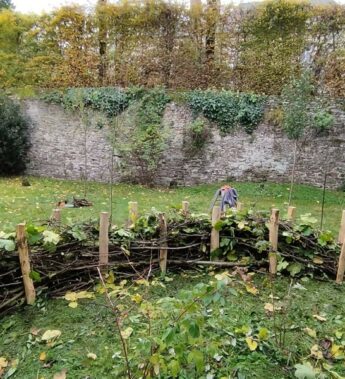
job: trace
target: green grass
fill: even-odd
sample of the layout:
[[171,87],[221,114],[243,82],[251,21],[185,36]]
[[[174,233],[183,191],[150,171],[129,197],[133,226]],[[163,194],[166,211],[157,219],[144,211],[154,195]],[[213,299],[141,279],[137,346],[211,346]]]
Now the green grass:
[[[84,197],[84,184],[76,181],[68,181],[40,178],[30,178],[31,187],[22,187],[20,178],[0,178],[0,230],[13,228],[15,224],[24,221],[34,223],[48,219],[57,202],[66,198],[77,197]],[[149,212],[152,207],[167,212],[174,206],[180,206],[182,200],[189,200],[193,212],[207,213],[218,184],[170,189],[150,189],[135,185],[119,184],[114,187],[113,210],[113,223],[123,223],[127,217],[129,201],[138,201],[140,213]],[[257,183],[236,183],[235,185],[239,192],[241,202],[247,207],[252,206],[260,210],[268,210],[272,207],[277,207],[281,209],[283,216],[286,212],[289,190],[289,185],[268,183],[261,185]],[[87,184],[87,198],[95,204],[92,208],[64,209],[62,213],[65,221],[67,217],[77,220],[97,218],[100,211],[109,211],[109,185],[91,182]],[[296,206],[299,215],[309,213],[320,219],[321,212],[322,190],[314,187],[296,184],[292,204]],[[340,224],[341,212],[345,207],[345,193],[334,191],[326,191],[324,223],[325,227],[337,233]]]
[[[345,300],[342,287],[329,283],[303,279],[300,283],[303,287],[293,288],[286,311],[275,318],[266,314],[264,308],[265,303],[271,302],[272,286],[265,276],[260,275],[255,278],[255,284],[259,290],[259,295],[255,296],[247,292],[241,282],[235,284],[238,295],[228,295],[223,306],[216,304],[209,307],[206,327],[201,330],[201,334],[209,346],[216,341],[222,341],[218,354],[224,356],[215,377],[272,379],[294,378],[294,365],[310,355],[310,348],[325,338],[330,338],[338,345],[345,344]],[[8,361],[18,360],[17,372],[10,378],[30,379],[41,378],[49,379],[64,368],[68,370],[67,378],[100,378],[105,379],[125,377],[118,375],[118,367],[123,365],[123,358],[118,357],[121,352],[121,348],[114,324],[114,318],[110,310],[106,307],[103,295],[96,295],[95,300],[81,300],[77,309],[70,308],[65,300],[40,301],[38,305],[31,307],[26,307],[17,313],[6,317],[0,322],[0,357],[5,357]],[[207,283],[212,278],[205,273],[201,274],[190,273],[181,275],[171,275],[173,280],[165,283],[165,288],[158,286],[151,286],[146,297],[154,304],[164,296],[176,296],[179,290],[192,290],[196,284],[202,282]],[[236,329],[244,326],[268,328],[270,337],[264,347],[251,352]],[[138,308],[134,307],[130,312],[122,327],[132,326],[134,331],[129,341],[129,355],[134,354],[140,337],[144,335],[145,330],[142,318],[138,317]],[[59,329],[62,333],[57,345],[49,347],[38,339],[46,329]],[[286,298],[290,279],[278,278],[273,288],[276,303]],[[274,342],[274,333],[285,324],[286,329],[286,342],[279,350]],[[332,363],[334,371],[341,375],[345,374],[344,359]],[[164,333],[160,326],[160,319],[152,318],[152,328],[157,336]],[[317,338],[310,337],[303,329],[307,327],[316,331]],[[195,374],[190,367],[189,375],[179,378],[206,378]],[[134,367],[144,358],[139,356],[130,361]],[[312,316],[316,314],[323,315],[326,321],[320,322]],[[48,355],[45,362],[40,362],[39,357],[43,351]],[[89,352],[97,354],[97,359],[93,360],[86,358]],[[140,292],[140,288],[131,287],[128,291],[132,294]],[[211,367],[217,366],[211,355]],[[237,342],[236,346],[230,343],[234,337]],[[39,330],[36,336],[31,334],[33,330]],[[235,371],[243,376],[234,376]]]

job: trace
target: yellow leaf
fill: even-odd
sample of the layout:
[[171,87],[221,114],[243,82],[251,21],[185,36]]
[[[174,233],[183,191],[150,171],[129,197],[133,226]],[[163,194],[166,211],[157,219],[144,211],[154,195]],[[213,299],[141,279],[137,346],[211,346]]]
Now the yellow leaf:
[[241,231],[245,226],[245,222],[242,221],[238,223],[238,227]]
[[267,340],[269,336],[269,332],[267,328],[260,328],[259,331],[258,336],[260,340]]
[[246,340],[246,342],[248,346],[251,351],[255,351],[258,346],[258,344],[255,340],[254,341],[252,337],[247,337]]
[[136,280],[135,283],[139,285],[143,285],[148,287],[149,285],[149,281],[144,279],[138,279],[140,280]]
[[43,334],[42,339],[42,341],[46,341],[48,342],[55,339],[59,338],[61,335],[61,331],[59,330],[48,330]]
[[323,359],[323,357],[322,350],[321,352],[319,346],[315,344],[315,345],[312,346],[310,350],[311,352],[311,356],[319,360],[322,359]]
[[259,291],[258,290],[252,283],[248,283],[245,285],[247,292],[248,292],[254,295],[257,295]]
[[121,286],[119,287],[123,287],[127,284],[127,280],[122,280],[119,285]]
[[331,352],[332,356],[337,359],[343,358],[344,356],[344,350],[343,352],[344,347],[339,345],[333,344],[332,343]]
[[79,304],[75,301],[71,302],[67,305],[72,308],[76,308],[78,305]]
[[87,358],[94,360],[96,360],[97,359],[97,355],[93,353],[88,353],[87,356]]
[[312,316],[319,321],[322,322],[328,321],[327,320],[325,317],[315,314]]
[[77,299],[93,299],[95,297],[94,294],[94,293],[86,291],[79,291],[81,292],[77,292],[76,295]]
[[67,369],[63,369],[61,372],[54,374],[54,375],[53,379],[66,379],[66,377]]
[[8,362],[6,358],[2,357],[0,357],[0,369],[5,368],[8,366]]
[[131,297],[132,301],[133,301],[138,304],[140,304],[142,301],[142,297],[141,295],[137,293],[138,294],[136,294]]
[[111,271],[110,271],[107,277],[106,282],[108,284],[113,284],[115,280],[115,277],[113,272]]
[[316,338],[316,332],[315,330],[308,327],[307,327],[303,329],[305,333],[306,332],[310,337],[315,338]]
[[133,331],[133,328],[129,327],[127,328],[123,331],[121,331],[122,338],[124,339],[128,339],[131,335]]
[[45,361],[47,356],[46,357],[46,352],[41,352],[39,356],[39,360],[41,361]]
[[75,302],[77,299],[77,294],[74,292],[67,292],[64,297],[64,299],[71,302]]

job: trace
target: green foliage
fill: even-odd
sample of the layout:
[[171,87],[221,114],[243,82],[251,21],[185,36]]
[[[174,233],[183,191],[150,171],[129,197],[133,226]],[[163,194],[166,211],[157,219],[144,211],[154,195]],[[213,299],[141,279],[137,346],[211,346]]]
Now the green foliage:
[[134,177],[139,178],[139,183],[152,185],[154,182],[154,176],[157,169],[160,158],[165,146],[165,131],[162,124],[162,118],[166,105],[170,102],[170,98],[163,89],[158,88],[145,93],[140,100],[133,104],[133,105],[114,127],[115,139],[114,143],[116,148],[122,156],[121,160],[123,175],[128,177]]
[[131,90],[127,92],[116,88],[105,87],[107,88],[70,88],[63,92],[55,91],[45,93],[40,97],[44,100],[48,102],[60,104],[69,109],[73,109],[80,108],[80,102],[82,102],[83,107],[87,107],[97,111],[101,111],[110,117],[116,116],[125,110],[128,106],[131,99],[135,98],[138,92]]
[[334,122],[334,117],[332,114],[325,110],[319,110],[319,111],[315,113],[314,118],[313,126],[316,130],[318,134],[322,134],[326,132],[333,126]]
[[0,175],[12,175],[20,173],[24,171],[27,163],[27,154],[29,147],[28,123],[23,116],[20,109],[20,106],[2,93],[0,93],[0,163]]
[[292,139],[297,140],[301,138],[306,129],[310,128],[315,130],[317,135],[321,135],[328,131],[332,126],[334,122],[334,118],[332,114],[326,110],[326,108],[324,104],[312,95],[315,88],[313,84],[310,72],[306,71],[299,78],[292,81],[284,87],[282,94],[282,107],[283,113],[282,122],[282,126],[289,138]]
[[309,105],[311,100],[312,92],[314,88],[311,82],[310,72],[304,72],[299,79],[294,80],[283,88],[282,96],[283,119],[282,124],[283,128],[287,135],[291,139],[298,140],[303,134],[305,129],[310,125],[309,110]]
[[209,127],[204,120],[196,119],[186,127],[186,132],[184,144],[187,151],[192,155],[200,153],[207,143],[210,137],[211,133]]
[[209,120],[216,123],[223,133],[228,133],[238,125],[241,126],[249,135],[253,132],[263,118],[265,102],[265,97],[252,94],[239,94],[229,91],[209,91],[194,91],[187,95],[187,101],[195,115],[201,114]]
[[0,10],[3,9],[7,9],[14,8],[14,6],[11,0],[0,0]]

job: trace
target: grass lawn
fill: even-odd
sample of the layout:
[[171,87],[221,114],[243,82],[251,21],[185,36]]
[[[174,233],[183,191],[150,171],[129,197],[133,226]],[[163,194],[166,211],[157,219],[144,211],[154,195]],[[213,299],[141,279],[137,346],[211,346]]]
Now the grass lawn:
[[[216,378],[269,379],[294,378],[294,365],[308,359],[312,366],[320,367],[324,359],[318,361],[310,357],[311,347],[331,340],[336,349],[345,344],[345,298],[343,288],[332,283],[318,282],[306,278],[290,283],[290,279],[279,277],[273,286],[263,274],[256,274],[253,280],[259,292],[255,295],[246,291],[244,283],[234,279],[232,283],[235,293],[225,295],[223,303],[212,303],[203,309],[204,321],[200,330],[200,337],[187,342],[192,346],[202,346],[204,357],[202,373],[196,373],[193,364],[184,363],[184,368],[177,378]],[[106,306],[104,295],[96,294],[95,299],[80,300],[77,309],[70,308],[66,300],[42,300],[34,307],[26,307],[19,312],[5,317],[0,324],[0,355],[16,365],[17,371],[10,377],[21,379],[51,378],[63,369],[67,369],[67,378],[81,379],[88,378],[97,379],[124,378],[124,360],[112,313]],[[126,286],[124,304],[131,302],[131,295],[140,293],[155,307],[160,307],[161,299],[168,296],[179,297],[196,288],[197,283],[207,283],[211,280],[215,281],[214,272],[193,273],[169,274],[169,281],[157,281],[146,290],[141,286]],[[134,370],[149,355],[149,349],[143,353],[136,351],[147,334],[147,322],[140,312],[140,306],[132,303],[132,307],[128,307],[128,317],[124,320],[122,328],[132,327],[133,331],[127,343],[131,366]],[[172,317],[168,312],[159,317],[151,317],[151,329],[157,338],[165,333],[162,320]],[[344,356],[342,352],[337,359],[331,358],[327,359],[328,369],[345,376]],[[266,330],[255,351],[250,351],[245,339],[250,332],[254,337],[259,329]],[[39,338],[48,329],[61,330],[61,337],[50,346]],[[272,303],[272,294],[277,308],[280,302],[284,304],[282,312],[273,317],[264,308],[267,303]],[[276,339],[284,326],[286,341],[279,346]],[[340,378],[327,373],[322,378]],[[86,357],[90,353],[97,355],[95,360]],[[154,377],[169,378],[173,376],[163,375]],[[309,376],[306,378],[321,378],[320,376]],[[291,287],[290,297],[286,296]],[[174,355],[174,349],[168,353]]]
[[[20,178],[0,178],[0,230],[12,229],[16,223],[22,222],[33,223],[42,221],[47,219],[58,201],[74,197],[84,197],[84,186],[82,182],[58,180],[43,178],[29,178],[32,185],[28,187],[22,187]],[[161,211],[168,212],[172,207],[180,206],[182,200],[189,200],[193,212],[207,213],[215,191],[219,184],[198,186],[172,189],[150,189],[135,185],[121,184],[114,186],[113,210],[113,223],[123,223],[128,215],[128,201],[138,201],[140,213],[148,212],[153,207]],[[236,183],[235,185],[239,192],[241,202],[247,207],[255,206],[258,210],[268,210],[272,207],[279,207],[284,215],[286,211],[289,191],[289,185],[268,183],[261,185],[257,183]],[[70,218],[78,220],[98,217],[99,211],[109,211],[109,185],[91,182],[87,186],[87,198],[95,204],[92,208],[69,209],[63,209],[63,219]],[[322,190],[314,187],[302,185],[296,185],[293,197],[292,205],[296,206],[299,215],[309,213],[320,219],[322,195]],[[345,192],[327,191],[326,195],[324,223],[325,227],[337,233],[340,223],[342,209],[345,209]]]

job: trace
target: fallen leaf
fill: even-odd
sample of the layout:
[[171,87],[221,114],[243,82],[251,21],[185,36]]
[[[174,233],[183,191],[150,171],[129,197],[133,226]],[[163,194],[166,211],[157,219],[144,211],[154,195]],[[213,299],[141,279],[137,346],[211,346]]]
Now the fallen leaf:
[[53,379],[66,379],[67,369],[63,369],[61,372],[54,374],[54,375]]
[[46,353],[47,352],[41,352],[39,356],[39,360],[41,361],[45,361],[47,356]]
[[258,290],[252,283],[247,283],[245,286],[246,289],[248,293],[250,293],[254,295],[257,295],[259,291]]
[[87,358],[94,360],[96,360],[97,359],[97,355],[93,353],[88,353],[87,356]]
[[297,364],[294,366],[296,370],[295,369],[295,374],[296,378],[301,379],[315,379],[316,377],[316,373],[314,369],[310,363],[308,362],[304,363],[306,364]]
[[75,302],[77,299],[77,294],[74,292],[67,292],[64,297],[64,299],[71,302]]
[[33,336],[37,336],[39,333],[41,329],[36,328],[34,327],[33,326],[30,330],[30,334],[35,335]]
[[48,342],[55,339],[59,338],[61,335],[61,331],[59,330],[47,330],[43,335],[41,339],[43,340],[41,341],[46,341]]
[[281,307],[276,305],[275,307],[272,303],[265,303],[265,304],[264,308],[266,312],[271,313],[273,313],[275,311],[280,311],[281,309]]
[[343,359],[344,357],[344,347],[340,345],[337,345],[333,343],[331,349],[331,354],[333,358],[338,359]]
[[5,368],[8,366],[8,362],[6,358],[2,357],[0,357],[0,369]]
[[248,346],[251,351],[255,351],[258,346],[258,344],[255,340],[254,341],[252,337],[247,337],[246,340],[246,342]]
[[325,317],[315,314],[312,316],[319,321],[322,322],[328,321],[327,320]]
[[313,259],[313,263],[318,264],[323,264],[323,260],[319,257],[314,257]]
[[69,303],[68,306],[72,308],[74,308],[78,307],[78,303],[75,301],[73,301]]
[[319,360],[322,359],[323,359],[323,354],[318,345],[316,345],[316,344],[312,346],[310,350],[311,354],[312,357]]
[[308,327],[304,328],[303,331],[307,333],[310,337],[315,338],[316,338],[316,332],[315,330]]

